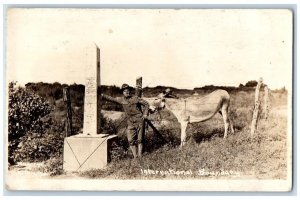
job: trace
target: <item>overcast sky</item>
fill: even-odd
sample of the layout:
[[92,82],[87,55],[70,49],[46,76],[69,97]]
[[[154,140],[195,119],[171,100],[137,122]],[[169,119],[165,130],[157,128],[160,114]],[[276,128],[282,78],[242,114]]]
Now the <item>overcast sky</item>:
[[151,86],[163,85],[181,88],[191,88],[212,85],[237,86],[251,80],[256,80],[260,77],[264,77],[264,82],[272,88],[291,87],[292,75],[292,13],[287,10],[212,10],[208,9],[162,10],[146,9],[148,10],[124,9],[113,10],[107,9],[97,10],[81,9],[8,9],[6,36],[7,42],[6,63],[8,80],[15,80],[22,84],[29,82],[52,82],[85,84],[85,47],[95,42],[101,48],[101,84],[119,86],[124,82],[134,85],[136,77],[143,76],[143,86]]

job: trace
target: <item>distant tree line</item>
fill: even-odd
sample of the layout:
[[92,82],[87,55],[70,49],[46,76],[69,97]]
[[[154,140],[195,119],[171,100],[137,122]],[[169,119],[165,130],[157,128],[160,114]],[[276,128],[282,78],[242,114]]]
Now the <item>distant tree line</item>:
[[[71,100],[73,105],[80,107],[84,105],[84,96],[85,86],[81,84],[76,84],[76,83],[69,85],[65,84],[61,84],[57,82],[53,83],[47,83],[40,82],[36,83],[28,83],[25,85],[26,89],[30,90],[42,97],[47,99],[51,103],[55,105],[56,101],[62,98],[62,92],[64,87],[69,87],[70,89]],[[228,86],[222,86],[208,85],[201,87],[196,87],[193,89],[180,89],[173,87],[164,86],[148,87],[143,88],[143,93],[145,97],[154,97],[168,88],[170,88],[175,94],[184,96],[185,95],[191,95],[197,93],[202,94],[200,93],[205,93],[210,92],[217,89],[223,89],[229,91],[227,92],[247,91],[253,90],[257,84],[257,80],[250,80],[243,85],[241,82],[238,87]],[[122,95],[120,87],[114,85],[110,86],[102,85],[100,91],[106,94],[115,97],[121,96]],[[119,107],[121,106],[105,101],[103,103],[103,109],[107,109],[119,111],[123,108]],[[286,90],[284,87],[280,89],[274,91],[276,92],[285,92]],[[133,94],[135,91],[133,87]]]

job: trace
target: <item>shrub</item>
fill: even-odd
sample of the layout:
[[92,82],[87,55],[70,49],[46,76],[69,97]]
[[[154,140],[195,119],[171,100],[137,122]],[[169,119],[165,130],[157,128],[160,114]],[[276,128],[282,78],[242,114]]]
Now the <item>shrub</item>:
[[248,81],[245,85],[247,87],[254,87],[259,83],[255,80],[250,80],[252,81]]
[[40,129],[41,127],[43,117],[44,117],[50,113],[52,109],[49,105],[46,100],[37,95],[36,95],[22,87],[16,87],[16,82],[11,82],[9,85],[9,89],[8,124],[8,140],[9,144],[8,147],[8,151],[9,163],[12,164],[16,161],[17,157],[18,157],[15,152],[18,147],[20,142],[20,138],[24,136],[29,132],[35,132],[42,133]]
[[48,160],[44,163],[45,165],[39,169],[41,171],[45,173],[47,173],[51,175],[49,176],[54,176],[64,174],[63,165],[63,158],[61,155],[60,157],[52,158]]
[[27,134],[20,138],[20,142],[17,149],[15,151],[15,157],[16,161],[24,161],[35,162],[44,161],[51,158],[56,158],[62,155],[63,150],[64,138],[64,124],[53,120],[49,115],[48,117],[41,122],[38,126],[39,132],[29,131]]

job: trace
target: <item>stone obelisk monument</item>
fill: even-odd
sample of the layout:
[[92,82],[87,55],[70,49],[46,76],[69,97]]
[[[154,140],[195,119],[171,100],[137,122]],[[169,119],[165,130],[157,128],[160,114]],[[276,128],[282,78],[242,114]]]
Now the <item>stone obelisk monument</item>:
[[65,138],[64,143],[64,162],[63,167],[65,171],[79,171],[93,169],[101,169],[105,167],[109,161],[109,152],[111,143],[116,136],[112,135],[108,136],[100,133],[101,121],[100,117],[101,107],[101,100],[98,91],[100,87],[100,50],[95,44],[91,44],[86,48],[85,55],[86,61],[85,72],[86,76],[85,87],[84,116],[83,133],[72,136]]
[[86,77],[85,82],[85,88],[84,111],[84,120],[83,133],[84,135],[97,136],[100,132],[100,125],[101,121],[100,117],[101,107],[101,99],[99,94],[98,96],[98,88],[100,88],[100,49],[96,46],[91,46],[86,49],[86,64],[85,73]]

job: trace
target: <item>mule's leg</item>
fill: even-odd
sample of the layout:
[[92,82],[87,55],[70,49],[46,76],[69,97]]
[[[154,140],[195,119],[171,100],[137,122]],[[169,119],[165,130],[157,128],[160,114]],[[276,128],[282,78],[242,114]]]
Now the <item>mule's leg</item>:
[[222,108],[222,113],[224,124],[225,131],[224,132],[224,138],[228,137],[227,136],[229,125],[228,111],[228,107],[227,105],[223,105]]
[[181,127],[181,147],[183,147],[185,145],[186,141],[186,130],[188,122],[189,121],[182,121],[181,123],[180,121]]

